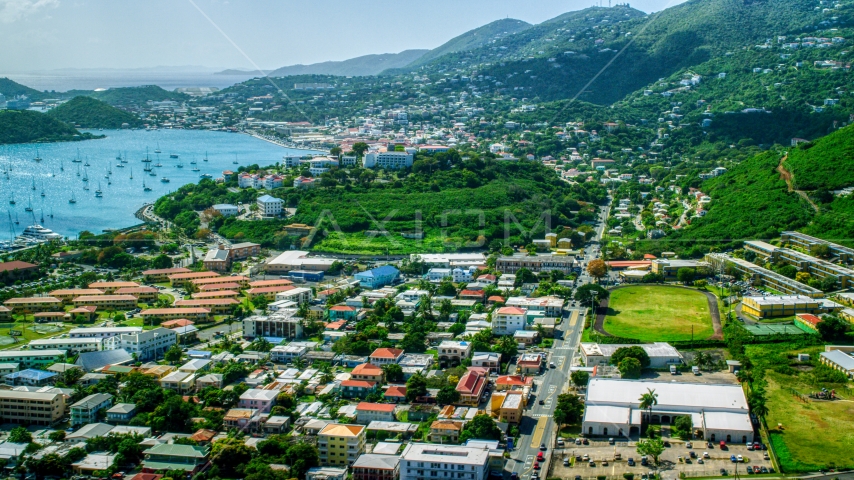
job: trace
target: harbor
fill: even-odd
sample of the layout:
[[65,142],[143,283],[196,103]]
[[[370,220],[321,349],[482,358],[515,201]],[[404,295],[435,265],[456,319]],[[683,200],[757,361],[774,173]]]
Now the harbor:
[[0,146],[0,241],[7,245],[17,239],[30,226],[47,229],[63,237],[76,237],[82,230],[95,233],[128,227],[138,222],[134,214],[144,205],[152,203],[163,195],[204,178],[219,179],[225,170],[235,171],[242,165],[271,165],[280,162],[284,156],[309,154],[313,151],[290,149],[250,136],[223,132],[160,129],[156,130],[111,130],[92,132],[107,135],[105,139],[35,145],[21,144]]

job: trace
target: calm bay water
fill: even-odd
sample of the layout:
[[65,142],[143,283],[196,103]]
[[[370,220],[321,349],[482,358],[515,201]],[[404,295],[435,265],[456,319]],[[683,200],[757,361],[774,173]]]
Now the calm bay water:
[[[280,161],[284,155],[307,153],[303,150],[288,149],[243,134],[205,131],[177,130],[104,130],[91,133],[107,135],[104,139],[49,144],[0,146],[0,239],[8,240],[12,229],[18,234],[34,221],[62,235],[72,237],[84,230],[99,233],[106,229],[127,227],[140,222],[133,215],[140,207],[185,184],[198,182],[201,174],[209,174],[216,178],[221,176],[223,170],[235,170],[241,165],[270,165]],[[154,176],[144,172],[147,147]],[[129,161],[121,168],[116,157],[120,154]],[[102,199],[94,196],[100,185],[103,195]],[[89,191],[85,190],[83,178],[88,176]],[[78,156],[78,150],[82,163],[71,162]],[[152,191],[143,191],[143,181]],[[170,153],[179,155],[178,159],[170,158]],[[37,152],[42,161],[34,162]],[[169,183],[161,182],[162,177],[168,177]],[[163,152],[159,155],[154,153],[158,147]],[[33,212],[24,211],[31,204]],[[73,196],[77,203],[68,203]],[[163,167],[153,167],[159,162]],[[207,152],[208,162],[203,161]]]

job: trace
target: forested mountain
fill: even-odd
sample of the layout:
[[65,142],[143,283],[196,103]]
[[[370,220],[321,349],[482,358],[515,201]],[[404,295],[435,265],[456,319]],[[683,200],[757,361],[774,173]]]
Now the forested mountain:
[[70,125],[41,113],[27,110],[20,111],[16,110],[0,110],[0,144],[68,141],[95,138],[92,134],[83,134]]
[[504,37],[518,33],[533,26],[529,23],[519,20],[510,18],[497,20],[481,27],[467,32],[452,39],[437,48],[430,50],[418,59],[405,66],[407,70],[415,68],[448,54],[470,50],[489,43],[495,42]]
[[67,123],[84,128],[100,128],[117,129],[121,128],[126,124],[130,127],[138,127],[143,125],[141,119],[137,116],[90,97],[78,96],[59,106],[49,111],[47,115]]
[[0,78],[0,94],[4,95],[7,99],[11,99],[19,95],[26,95],[32,99],[41,99],[42,93],[34,89],[23,85],[4,77],[5,78]]
[[318,74],[322,75],[355,76],[376,75],[387,69],[401,68],[417,60],[430,50],[414,49],[396,53],[375,54],[362,56],[342,61],[330,61],[306,65],[295,65],[283,67],[268,73],[269,76],[277,77],[295,75]]
[[829,190],[854,186],[854,125],[841,129],[812,143],[803,143],[796,147],[765,152],[736,166],[724,175],[704,182],[699,188],[713,199],[705,216],[693,220],[690,226],[680,231],[675,231],[661,242],[649,242],[643,249],[654,251],[678,250],[684,252],[698,254],[712,247],[725,248],[736,245],[740,241],[752,239],[772,239],[778,237],[781,231],[795,229],[820,237],[850,245],[854,244],[854,196],[844,192],[835,193]]
[[87,95],[117,107],[133,107],[146,104],[149,101],[164,101],[168,100],[180,102],[185,101],[190,98],[189,95],[172,91],[168,91],[158,86],[152,85],[145,86],[112,88],[102,91],[72,91],[67,93],[70,95]]

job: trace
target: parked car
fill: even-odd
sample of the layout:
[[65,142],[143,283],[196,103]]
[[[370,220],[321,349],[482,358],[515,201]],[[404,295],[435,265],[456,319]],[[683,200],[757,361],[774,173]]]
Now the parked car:
[[731,455],[730,459],[732,463],[737,463],[738,461],[737,457],[735,455]]
[[540,446],[540,450],[542,451],[546,451],[547,449],[546,445],[544,444],[546,443],[542,443]]
[[615,443],[615,439],[613,438],[609,438],[608,441],[609,445],[614,445]]
[[635,462],[633,458],[632,459],[631,457],[627,459],[627,462],[628,466],[635,466]]
[[744,462],[744,460],[743,456],[739,454],[738,456],[737,454],[737,461],[740,463]]
[[537,458],[537,462],[541,462],[544,461],[544,457],[543,452],[538,452]]
[[569,458],[564,458],[563,461],[563,465],[565,466],[569,466],[570,464]]

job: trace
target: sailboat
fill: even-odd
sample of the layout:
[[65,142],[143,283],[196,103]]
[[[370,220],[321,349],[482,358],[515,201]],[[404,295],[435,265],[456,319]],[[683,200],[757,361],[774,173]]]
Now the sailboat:
[[36,186],[35,184],[34,177],[33,175],[32,182],[32,190],[36,190]]
[[131,181],[133,178],[133,174],[132,169],[131,167],[130,173],[130,177]]
[[234,159],[233,164],[238,164],[237,155],[236,153],[235,156],[235,161]]
[[120,161],[122,160],[122,156],[120,151],[115,159]]
[[25,211],[28,212],[32,212],[33,210],[33,208],[31,202],[31,197],[29,201],[27,207],[25,207]]
[[14,194],[12,194],[12,196],[9,201],[10,205],[15,205],[16,203],[15,199],[14,198]]
[[88,182],[88,172],[84,170],[84,175],[82,179],[84,182]]
[[175,159],[179,158],[179,155],[177,154],[170,154],[169,157]]
[[203,161],[207,162],[208,161],[208,157],[207,150],[204,158]]
[[98,188],[95,192],[95,197],[97,198],[101,198],[103,194],[101,188],[100,181],[99,184]]
[[76,175],[79,177],[80,175],[80,167],[78,163],[78,167]]
[[55,217],[54,216],[52,212],[52,208],[51,208],[49,216],[51,218]]
[[196,166],[195,165],[192,169],[193,172],[198,172],[201,170]]
[[19,224],[19,221],[17,213],[16,212],[15,221],[14,223],[17,224],[15,225]]
[[86,167],[90,166],[88,159],[88,156],[84,165]]
[[64,161],[61,160],[61,164],[60,169],[62,171],[64,171]]
[[71,163],[82,163],[82,161],[80,158],[79,147],[77,150],[77,157],[71,161],[73,162]]
[[40,195],[41,197],[45,197],[46,196],[44,188],[44,186],[43,184],[41,193]]
[[142,162],[146,163],[150,163],[151,161],[151,159],[149,157],[148,151],[146,148],[146,155]]
[[41,212],[40,223],[43,224],[45,223],[44,215],[43,210]]
[[69,199],[69,203],[71,204],[75,204],[76,202],[73,191],[72,194],[71,199]]
[[42,161],[42,159],[39,155],[38,148],[36,148],[36,155],[34,159],[34,161],[38,162]]
[[162,152],[161,151],[159,145],[159,141],[157,144],[156,150],[154,152],[158,154]]
[[151,188],[146,186],[144,180],[143,181],[143,188],[144,192],[148,192],[153,190]]

